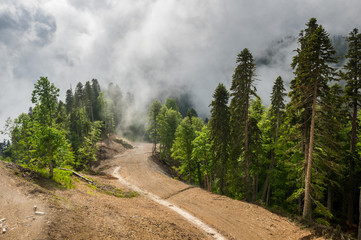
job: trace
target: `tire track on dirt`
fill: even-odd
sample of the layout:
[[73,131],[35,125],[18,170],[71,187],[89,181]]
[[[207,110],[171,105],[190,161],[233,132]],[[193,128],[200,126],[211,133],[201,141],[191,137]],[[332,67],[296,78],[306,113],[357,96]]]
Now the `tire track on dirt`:
[[[177,213],[183,217],[188,221],[199,228],[200,229],[207,233],[207,235],[215,239],[220,240],[225,240],[226,238],[213,228],[209,226],[199,219],[193,215],[183,209],[164,199],[154,194],[140,188],[124,179],[119,173],[121,167],[117,166],[119,167],[114,168],[113,175],[118,178],[118,181],[122,184],[135,191],[141,194],[146,196],[152,200],[172,210]],[[191,188],[187,188],[180,191],[182,192],[187,190]]]

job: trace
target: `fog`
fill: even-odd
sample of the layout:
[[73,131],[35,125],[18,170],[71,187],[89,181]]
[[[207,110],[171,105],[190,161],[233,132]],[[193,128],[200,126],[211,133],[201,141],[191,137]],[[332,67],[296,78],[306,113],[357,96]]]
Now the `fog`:
[[[220,81],[230,87],[237,54],[244,48],[249,48],[257,60],[265,57],[266,51],[272,44],[289,36],[297,36],[311,17],[316,17],[329,33],[346,35],[355,27],[360,28],[361,18],[361,2],[357,0],[340,1],[336,0],[260,0],[256,1],[236,0],[124,0],[120,1],[72,0],[2,0],[0,4],[0,78],[1,88],[0,129],[8,117],[15,117],[29,108],[34,83],[42,76],[47,76],[49,80],[62,90],[60,94],[63,99],[67,88],[74,87],[78,81],[84,82],[96,77],[104,89],[110,81],[118,84],[123,92],[131,92],[135,95],[137,110],[143,111],[148,102],[160,95],[164,96],[168,93],[189,92],[195,108],[201,116],[209,115],[209,105],[214,90]],[[274,79],[280,74],[287,83],[293,78],[290,62],[297,46],[297,41],[286,41],[277,53],[265,64],[260,64],[257,68],[257,91],[267,105]]]

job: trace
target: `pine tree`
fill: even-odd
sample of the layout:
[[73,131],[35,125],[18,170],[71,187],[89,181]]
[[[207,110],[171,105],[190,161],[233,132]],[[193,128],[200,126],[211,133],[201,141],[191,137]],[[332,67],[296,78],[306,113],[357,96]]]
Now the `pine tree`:
[[176,101],[172,98],[167,98],[164,104],[164,107],[165,105],[168,109],[172,109],[176,111],[179,111],[179,107]]
[[91,85],[89,81],[87,81],[84,88],[84,96],[85,106],[88,118],[93,122],[94,122],[93,104],[95,97],[92,86]]
[[[193,116],[192,121],[186,116],[180,123],[176,131],[175,135],[175,139],[172,148],[172,157],[182,165],[179,168],[180,174],[185,175],[187,179],[190,184],[197,178],[195,177],[200,170],[198,167],[197,161],[193,161],[192,155],[193,149],[192,141],[196,138],[196,131],[201,131],[203,124],[202,120]],[[199,179],[199,173],[198,175],[198,181]]]
[[[307,25],[306,29],[300,33],[299,40],[300,46],[297,50],[297,54],[294,58],[292,64],[293,69],[295,69],[295,79],[291,83],[292,95],[291,101],[306,99],[306,105],[308,116],[310,122],[309,133],[306,135],[309,137],[309,141],[306,152],[307,157],[305,163],[306,163],[305,178],[305,197],[303,214],[303,218],[308,219],[312,219],[311,194],[311,186],[312,164],[313,151],[314,143],[315,123],[317,100],[323,96],[328,89],[328,82],[334,78],[335,72],[333,68],[328,65],[330,63],[335,63],[336,59],[333,57],[335,53],[327,33],[322,26],[318,26],[316,18],[311,18]],[[300,107],[296,106],[301,102],[294,102],[295,109]],[[297,89],[303,89],[298,93]]]
[[214,164],[214,169],[213,171],[219,179],[219,187],[221,195],[226,193],[226,177],[228,161],[228,152],[229,136],[230,132],[229,125],[230,114],[228,106],[229,93],[223,84],[219,84],[215,90],[212,103],[210,104],[211,108],[211,117],[209,123],[210,138],[212,143],[211,148],[213,154]]
[[[277,146],[278,142],[281,114],[285,107],[284,98],[286,96],[285,91],[284,85],[281,76],[279,76],[276,80],[273,87],[271,97],[271,113],[272,113],[271,117],[276,119],[273,121],[274,125],[273,130],[274,128],[274,136],[273,140],[274,146]],[[265,181],[262,196],[262,202],[266,202],[266,196],[270,194],[270,183],[272,176],[272,172],[274,168],[275,164],[275,152],[274,149],[271,153],[271,161],[269,167],[268,173]],[[268,202],[265,203],[268,204]]]
[[172,161],[171,156],[171,150],[175,137],[175,133],[182,119],[180,112],[171,108],[167,108],[166,105],[163,105],[160,112],[158,117],[159,125],[159,133],[160,151],[160,155],[161,159],[170,163],[171,164],[176,164]]
[[73,94],[71,89],[68,89],[66,92],[66,98],[65,102],[66,106],[66,110],[67,114],[70,114],[72,112],[74,103],[74,99]]
[[150,140],[151,138],[153,145],[152,152],[153,156],[156,152],[157,146],[158,141],[159,143],[159,127],[160,129],[159,120],[159,114],[162,106],[160,101],[158,100],[154,100],[156,101],[153,101],[149,109],[148,114],[148,127],[147,131],[149,132]]
[[101,118],[101,110],[102,112],[101,105],[101,99],[99,99],[100,94],[101,90],[100,86],[97,79],[92,79],[92,85],[91,85],[93,90],[94,98],[92,104],[93,112],[94,116],[94,120],[97,121],[103,120]]
[[347,62],[344,68],[346,71],[344,77],[347,82],[345,90],[346,90],[347,99],[350,104],[352,113],[351,120],[351,138],[350,143],[349,172],[349,176],[348,185],[349,189],[347,189],[348,195],[348,204],[347,218],[349,222],[353,223],[354,207],[354,200],[357,195],[355,180],[355,171],[356,161],[359,160],[359,156],[356,151],[357,138],[358,132],[358,125],[357,121],[359,106],[361,99],[361,95],[359,91],[361,88],[361,35],[357,29],[353,29],[347,38],[349,45],[348,53],[346,55]]
[[[214,167],[212,166],[213,162],[211,147],[210,133],[206,126],[204,126],[201,131],[196,132],[197,137],[192,141],[193,150],[192,153],[192,159],[199,167],[199,174],[198,179],[200,186],[210,191],[212,190],[212,174]],[[203,175],[203,181],[201,180]]]
[[245,184],[245,197],[249,202],[251,198],[250,163],[249,156],[249,119],[248,115],[249,101],[251,96],[256,94],[256,90],[254,85],[255,77],[255,65],[253,57],[249,50],[246,47],[237,57],[237,61],[238,65],[235,70],[233,76],[231,88],[231,95],[232,97],[230,106],[231,118],[230,116],[231,136],[231,140],[232,144],[231,149],[231,158],[233,163],[236,164],[242,153],[244,154]]
[[249,115],[249,137],[248,135],[249,143],[250,170],[251,171],[252,183],[252,202],[256,202],[257,200],[259,180],[260,166],[261,161],[264,155],[263,144],[263,134],[259,126],[265,109],[263,105],[262,106],[262,101],[260,97],[255,98],[250,100]]
[[48,164],[50,177],[53,177],[53,168],[62,157],[60,156],[64,154],[69,155],[65,158],[72,158],[71,153],[69,153],[69,145],[65,137],[64,131],[56,126],[54,120],[56,112],[57,102],[57,98],[59,95],[59,89],[54,86],[46,77],[41,77],[34,86],[35,88],[32,93],[32,102],[37,105],[34,109],[34,119],[38,122],[33,125],[35,130],[32,135],[33,139],[34,151],[35,157],[43,162]]

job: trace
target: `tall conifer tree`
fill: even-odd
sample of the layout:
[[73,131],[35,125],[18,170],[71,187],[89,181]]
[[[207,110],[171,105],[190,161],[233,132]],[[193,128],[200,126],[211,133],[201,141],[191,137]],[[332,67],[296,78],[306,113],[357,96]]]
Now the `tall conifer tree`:
[[[286,96],[285,91],[284,85],[281,76],[279,76],[276,80],[273,87],[271,97],[271,108],[272,118],[275,118],[273,129],[274,129],[274,136],[273,143],[274,141],[274,146],[277,146],[278,142],[281,114],[285,107],[284,98]],[[270,183],[275,163],[275,151],[273,150],[271,154],[271,160],[268,173],[265,182],[262,195],[262,201],[265,202],[267,194],[268,195],[269,195],[270,189]]]
[[255,77],[255,70],[256,66],[251,52],[246,47],[237,57],[237,61],[238,65],[235,69],[233,76],[231,88],[231,94],[232,98],[230,106],[231,118],[230,116],[231,136],[232,145],[231,148],[231,156],[232,162],[236,163],[243,152],[244,156],[245,182],[245,197],[249,202],[251,198],[250,163],[249,156],[249,138],[248,140],[249,121],[248,112],[250,96],[256,95],[256,90],[254,85]]
[[229,122],[230,114],[228,106],[229,94],[227,90],[223,84],[219,84],[215,91],[213,95],[213,100],[210,106],[212,107],[211,112],[211,117],[209,123],[210,135],[211,143],[211,149],[213,153],[213,158],[215,163],[214,167],[214,171],[219,179],[219,186],[221,194],[225,194],[226,190],[226,177],[228,161],[228,153],[229,133],[230,131],[229,126]]
[[[307,24],[307,28],[300,33],[299,40],[300,48],[297,49],[297,54],[294,58],[292,64],[293,69],[295,69],[295,78],[291,83],[291,104],[296,109],[307,108],[303,110],[307,114],[305,119],[310,119],[309,132],[306,132],[306,144],[308,144],[305,153],[306,158],[305,177],[305,196],[303,214],[303,218],[308,219],[312,219],[311,190],[312,162],[314,142],[316,107],[318,103],[318,99],[322,98],[328,90],[328,83],[334,78],[335,70],[328,64],[338,62],[334,57],[335,51],[332,46],[329,36],[322,26],[318,25],[316,18],[311,18]],[[304,104],[300,100],[305,100]],[[308,131],[307,127],[305,130]]]
[[361,88],[361,35],[358,31],[358,29],[354,29],[347,38],[349,44],[349,48],[346,57],[348,61],[344,68],[345,68],[346,72],[344,76],[347,82],[346,87],[346,93],[349,104],[350,103],[352,115],[351,118],[351,132],[349,166],[349,184],[348,182],[349,189],[347,189],[348,193],[348,208],[347,217],[349,222],[353,223],[354,207],[354,198],[357,194],[355,182],[355,164],[359,157],[356,151],[357,136],[358,130],[358,126],[357,121],[359,106],[361,99],[361,94],[359,91]]

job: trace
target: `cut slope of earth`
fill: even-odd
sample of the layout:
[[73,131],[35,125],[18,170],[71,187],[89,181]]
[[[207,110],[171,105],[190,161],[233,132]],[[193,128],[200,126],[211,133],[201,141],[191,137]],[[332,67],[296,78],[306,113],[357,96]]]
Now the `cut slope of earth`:
[[[0,235],[0,239],[89,239],[198,239],[207,239],[206,235],[177,214],[165,208],[143,196],[132,198],[119,198],[102,193],[89,186],[87,183],[75,180],[75,188],[70,190],[62,190],[55,187],[45,179],[39,179],[45,183],[40,185],[25,180],[17,176],[0,161],[0,219],[5,218],[2,228],[7,228],[6,232]],[[91,177],[102,183],[117,183],[112,177],[108,176]],[[43,211],[46,215],[34,215],[33,205],[37,205],[37,211]]]
[[106,163],[109,168],[108,173],[111,174],[118,166],[120,170],[119,175],[130,183],[143,191],[151,193],[185,210],[230,239],[312,239],[312,234],[307,230],[302,230],[286,218],[274,214],[258,206],[240,201],[233,200],[227,197],[217,195],[186,184],[168,177],[159,166],[150,160],[151,148],[151,144],[137,143],[132,150],[129,150],[124,153],[114,156],[111,160],[107,160]]
[[[6,167],[6,163],[0,161],[0,219],[5,218],[2,226],[7,228],[6,233],[0,235],[0,239],[211,239],[213,235],[209,235],[183,216],[152,200],[148,194],[143,194],[134,198],[119,198],[102,193],[86,183],[74,178],[75,188],[68,190],[59,189],[51,182],[38,176],[27,175],[26,180],[22,177],[17,176],[14,171]],[[302,230],[286,219],[271,213],[258,206],[230,199],[226,197],[217,195],[175,180],[167,176],[160,167],[149,159],[151,148],[151,144],[135,144],[135,148],[127,151],[121,149],[121,153],[101,162],[98,168],[108,174],[90,176],[100,183],[114,186],[127,191],[129,187],[111,175],[118,167],[117,174],[133,186],[137,186],[143,193],[149,193],[166,202],[187,212],[228,239],[313,239],[311,233],[307,230]],[[43,211],[46,215],[36,215],[33,210],[35,204],[38,211]],[[21,171],[17,171],[17,175],[24,175]]]

